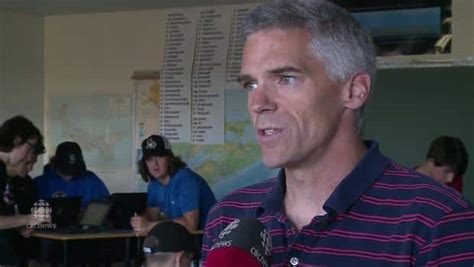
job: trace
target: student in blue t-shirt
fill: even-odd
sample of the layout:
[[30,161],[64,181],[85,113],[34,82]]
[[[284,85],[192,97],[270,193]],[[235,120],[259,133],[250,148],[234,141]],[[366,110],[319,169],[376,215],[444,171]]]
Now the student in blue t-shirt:
[[148,199],[147,208],[144,216],[135,216],[131,218],[131,224],[135,231],[149,231],[161,219],[165,217],[181,224],[191,231],[198,229],[202,229],[210,208],[216,201],[214,194],[205,180],[186,166],[184,162],[172,152],[170,144],[166,137],[159,135],[151,135],[142,142],[142,147],[143,155],[141,159],[138,163],[138,168],[142,178],[148,183]]
[[104,199],[109,196],[109,192],[106,186],[100,178],[92,172],[87,170],[86,166],[80,146],[74,142],[67,141],[62,143],[57,146],[55,156],[51,159],[50,163],[45,166],[43,174],[34,179],[35,185],[40,199],[44,199],[60,197],[82,197],[82,206],[86,207],[91,201]]

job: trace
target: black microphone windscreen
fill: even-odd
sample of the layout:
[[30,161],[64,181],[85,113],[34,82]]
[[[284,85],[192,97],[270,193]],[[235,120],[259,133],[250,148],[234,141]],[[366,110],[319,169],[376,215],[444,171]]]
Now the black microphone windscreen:
[[[206,266],[212,266],[208,264],[213,261],[213,257],[220,251],[227,253],[234,250],[226,250],[226,248],[238,248],[249,254],[260,263],[261,266],[270,266],[271,262],[271,251],[272,247],[271,242],[271,237],[267,229],[260,221],[255,218],[246,217],[236,219],[220,232],[217,242],[212,247],[207,259]],[[236,258],[230,256],[226,258]]]

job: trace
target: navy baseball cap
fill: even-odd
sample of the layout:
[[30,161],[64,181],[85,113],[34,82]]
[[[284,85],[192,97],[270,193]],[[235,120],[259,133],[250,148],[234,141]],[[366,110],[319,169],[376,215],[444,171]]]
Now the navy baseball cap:
[[76,142],[67,141],[62,143],[57,146],[55,156],[51,160],[52,165],[60,172],[65,175],[78,176],[83,175],[86,171],[86,166],[80,146]]
[[143,140],[143,141],[141,145],[142,149],[143,155],[142,159],[146,159],[152,156],[167,156],[172,155],[171,145],[166,137],[161,135],[152,135]]

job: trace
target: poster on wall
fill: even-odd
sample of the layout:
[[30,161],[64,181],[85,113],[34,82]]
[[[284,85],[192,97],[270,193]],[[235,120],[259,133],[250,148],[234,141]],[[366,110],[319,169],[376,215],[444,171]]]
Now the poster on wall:
[[127,95],[64,95],[52,96],[47,112],[48,122],[48,138],[47,142],[52,147],[48,148],[48,155],[53,154],[58,144],[65,141],[73,141],[78,143],[81,147],[86,164],[88,170],[95,172],[106,184],[110,192],[134,190],[131,171],[129,167],[132,160],[132,153],[125,153],[132,148],[131,129],[133,124],[131,96]]
[[136,190],[140,192],[146,191],[146,184],[142,179],[138,172],[137,163],[142,157],[142,153],[141,144],[144,139],[153,134],[160,134],[159,122],[160,118],[160,90],[159,79],[135,80],[135,105],[134,148],[134,152],[132,166]]
[[191,105],[192,97],[191,88],[192,84],[191,81],[194,56],[194,49],[196,37],[196,26],[198,14],[189,9],[177,9],[175,10],[168,10],[165,15],[166,19],[165,41],[163,55],[160,84],[161,89],[160,106],[160,133],[168,138],[172,142],[186,143],[191,141]]
[[240,90],[241,86],[238,84],[237,79],[240,73],[240,69],[242,57],[243,42],[242,41],[242,31],[241,26],[246,16],[247,16],[254,6],[246,5],[248,6],[242,6],[236,7],[231,9],[230,22],[230,29],[228,47],[227,51],[226,66],[226,82],[225,89],[233,89]]
[[[242,44],[240,37],[240,23],[255,5],[235,5],[210,8],[192,8],[168,11],[167,36],[162,64],[160,113],[160,133],[189,130],[183,127],[174,129],[170,124],[188,123],[188,117],[181,115],[187,112],[191,115],[190,122],[190,140],[186,140],[182,134],[175,138],[170,137],[173,151],[208,182],[218,198],[239,187],[272,177],[276,174],[277,170],[267,168],[261,163],[259,147],[255,139],[255,133],[246,110],[247,94],[236,81],[240,71]],[[179,105],[175,107],[165,107],[169,103],[180,100],[190,100],[191,105]],[[191,46],[184,52],[184,46]],[[172,130],[164,131],[163,126]]]

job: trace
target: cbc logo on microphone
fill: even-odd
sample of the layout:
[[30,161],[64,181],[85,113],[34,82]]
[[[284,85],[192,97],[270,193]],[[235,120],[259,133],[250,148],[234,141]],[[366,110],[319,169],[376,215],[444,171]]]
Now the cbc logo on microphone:
[[261,243],[263,249],[264,247],[264,252],[266,256],[270,256],[271,254],[271,238],[267,229],[263,229],[260,233]]
[[219,239],[221,239],[223,238],[239,226],[240,222],[240,219],[236,219],[226,227],[222,231],[219,235]]

